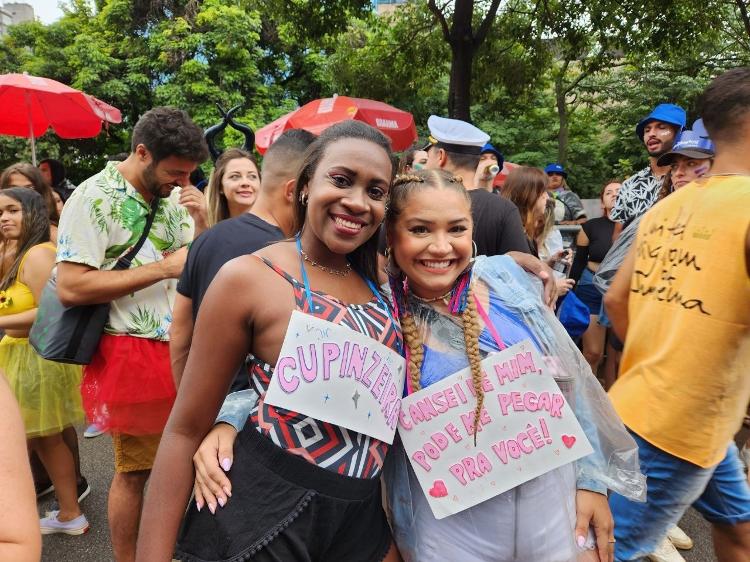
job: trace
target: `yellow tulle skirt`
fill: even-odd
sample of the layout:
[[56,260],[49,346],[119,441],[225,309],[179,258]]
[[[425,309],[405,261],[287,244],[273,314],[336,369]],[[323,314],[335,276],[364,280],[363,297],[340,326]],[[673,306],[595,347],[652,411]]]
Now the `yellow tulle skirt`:
[[27,338],[16,338],[5,335],[0,342],[0,366],[18,402],[24,423],[27,438],[32,438],[56,434],[69,426],[82,422],[84,418],[80,390],[82,371],[80,366],[53,362],[42,358],[30,345]]

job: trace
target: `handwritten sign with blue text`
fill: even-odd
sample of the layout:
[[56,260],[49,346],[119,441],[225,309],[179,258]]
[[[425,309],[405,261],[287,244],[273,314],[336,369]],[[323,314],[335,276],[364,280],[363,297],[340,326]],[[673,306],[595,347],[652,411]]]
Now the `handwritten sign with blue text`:
[[441,519],[483,502],[536,477],[591,453],[593,449],[543,358],[528,339],[491,356],[482,361],[484,402],[478,425],[477,446],[474,445],[474,424],[476,401],[470,368],[464,369],[403,399],[398,430],[414,471],[436,518]]
[[295,310],[291,318],[265,400],[268,404],[294,411],[365,434],[390,444],[393,440],[398,421],[404,384],[405,361],[398,353],[366,335]]

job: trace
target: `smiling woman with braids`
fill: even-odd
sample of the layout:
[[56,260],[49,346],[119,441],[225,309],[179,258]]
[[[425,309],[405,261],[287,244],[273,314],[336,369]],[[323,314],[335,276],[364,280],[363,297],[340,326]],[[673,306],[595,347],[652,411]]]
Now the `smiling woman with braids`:
[[484,398],[481,362],[486,355],[528,339],[558,367],[556,376],[596,453],[553,470],[471,508],[439,520],[435,518],[399,440],[393,445],[385,471],[394,535],[404,560],[418,562],[450,560],[493,562],[520,561],[573,562],[588,559],[613,560],[613,527],[605,493],[609,487],[633,497],[643,494],[633,443],[580,353],[540,297],[540,287],[507,256],[473,257],[470,200],[460,181],[443,172],[425,171],[395,179],[385,221],[391,257],[389,268],[393,299],[401,321],[408,359],[409,393],[429,386],[469,366],[477,399],[474,414],[474,439],[484,442],[500,437],[487,427],[477,435]]

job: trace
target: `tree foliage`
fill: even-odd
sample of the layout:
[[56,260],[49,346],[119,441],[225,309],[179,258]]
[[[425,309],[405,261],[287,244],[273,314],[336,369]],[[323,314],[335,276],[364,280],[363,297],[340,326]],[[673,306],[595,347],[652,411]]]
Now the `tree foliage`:
[[[750,63],[750,0],[591,0],[508,0],[410,1],[388,16],[376,16],[368,0],[95,0],[67,0],[62,19],[49,25],[33,22],[14,26],[0,42],[0,72],[27,72],[57,79],[105,100],[122,110],[124,121],[95,138],[64,142],[51,133],[38,140],[38,155],[62,158],[77,182],[101,168],[103,156],[127,150],[131,128],[143,111],[165,103],[186,109],[201,126],[209,126],[220,118],[214,104],[243,106],[238,119],[256,128],[311,100],[336,93],[381,100],[412,112],[422,135],[430,113],[470,118],[488,133],[510,161],[539,166],[559,159],[569,168],[571,184],[583,195],[595,195],[608,177],[629,175],[646,164],[646,153],[634,133],[635,124],[658,102],[680,103],[696,119],[698,96],[710,79],[724,68]],[[28,140],[0,136],[0,165],[29,157]],[[242,140],[231,130],[224,142],[238,145]]]

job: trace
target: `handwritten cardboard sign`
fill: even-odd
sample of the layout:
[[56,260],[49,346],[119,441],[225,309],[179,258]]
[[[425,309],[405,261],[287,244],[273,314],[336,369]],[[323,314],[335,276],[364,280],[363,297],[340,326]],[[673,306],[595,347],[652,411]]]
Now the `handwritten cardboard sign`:
[[478,504],[558,467],[590,454],[593,450],[544,359],[529,340],[524,341],[488,357],[482,362],[485,401],[480,418],[476,447],[474,443],[474,413],[476,402],[470,368],[464,369],[403,399],[398,429],[410,461],[435,517],[441,519]]
[[345,327],[294,310],[265,399],[268,404],[294,411],[368,435],[390,444],[394,437],[401,405],[405,367],[404,359],[390,348],[365,335]]

